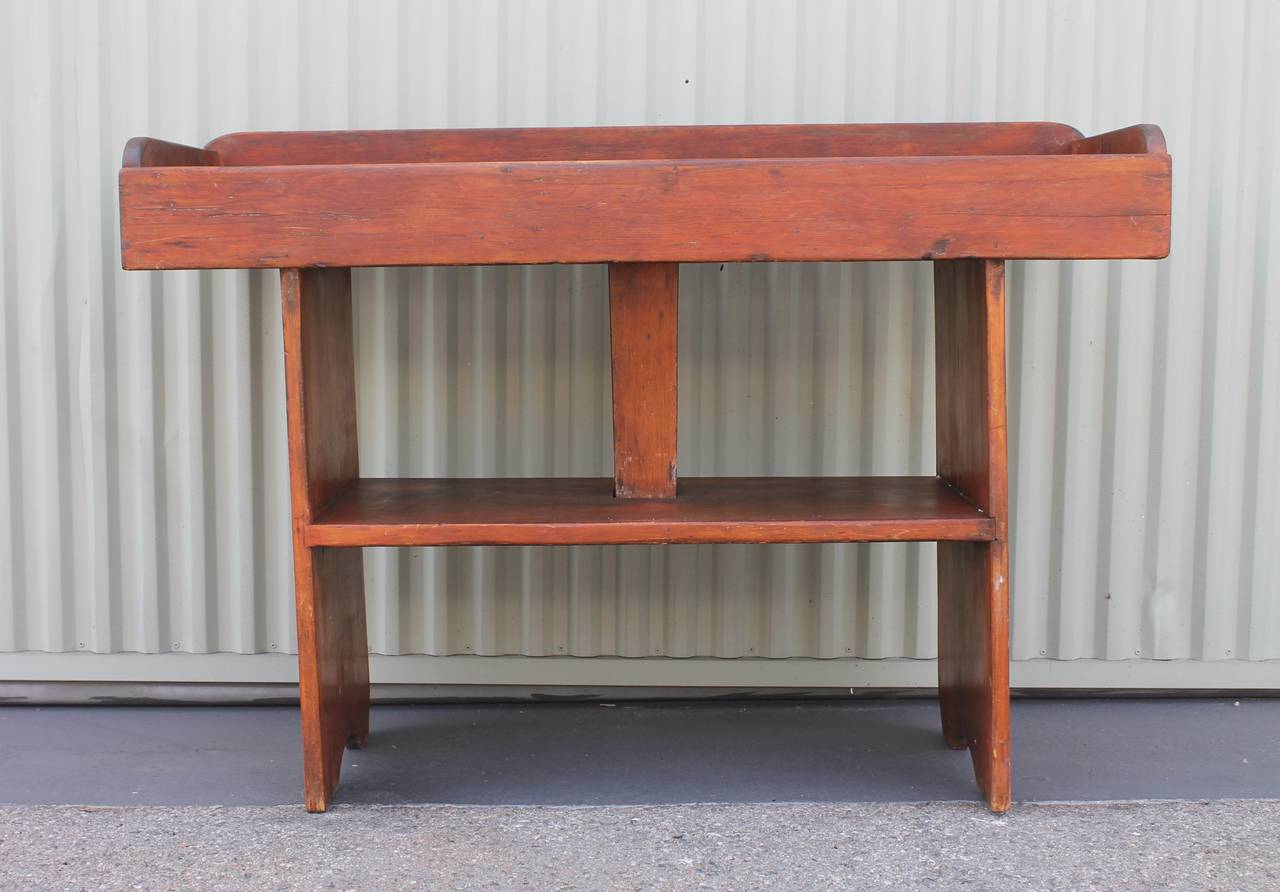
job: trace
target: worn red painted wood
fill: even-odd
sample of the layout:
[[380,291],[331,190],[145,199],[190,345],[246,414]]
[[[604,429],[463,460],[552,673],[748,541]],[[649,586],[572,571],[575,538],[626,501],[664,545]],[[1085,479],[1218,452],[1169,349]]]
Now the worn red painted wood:
[[875,260],[967,257],[1072,258],[1153,257],[1168,253],[1170,163],[1167,155],[1090,155],[876,158],[798,158],[734,160],[396,164],[275,167],[142,167],[120,171],[123,257],[127,268],[222,268],[654,261]]
[[615,495],[624,498],[674,498],[677,492],[677,392],[678,264],[613,264],[609,268],[610,336],[611,340]]
[[953,748],[969,748],[979,786],[993,812],[1007,811],[1011,798],[1009,695],[1008,487],[1007,468],[1004,300],[1004,263],[988,260],[935,262],[935,301],[937,466],[939,478],[985,514],[995,524],[992,542],[940,542],[938,546],[939,626],[939,692],[944,737]]
[[677,499],[616,499],[610,478],[393,479],[365,478],[349,489],[308,528],[306,539],[312,545],[353,546],[674,543],[983,540],[994,536],[994,522],[946,485],[933,477],[764,477],[710,478],[682,477]]
[[306,542],[306,529],[358,476],[350,269],[310,270],[285,269],[281,273],[290,482],[292,500],[300,694],[306,808],[311,812],[325,811],[338,784],[343,751],[347,745],[362,746],[368,736],[369,686],[362,552],[312,546]]
[[196,166],[216,166],[222,163],[217,152],[146,137],[136,137],[129,140],[123,153],[121,168]]
[[[1161,257],[1169,250],[1171,160],[1158,127],[1140,125],[1090,137],[1061,124],[817,125],[228,134],[202,149],[145,138],[129,141],[120,173],[122,260],[128,269],[281,267],[307,806],[323,811],[338,781],[343,745],[363,742],[368,726],[368,673],[360,550],[368,545],[780,542],[939,540],[939,684],[944,735],[951,745],[970,749],[979,786],[993,811],[1009,807],[1008,548],[1003,259]],[[935,259],[938,474],[937,478],[694,478],[675,481],[677,261],[883,260]],[[615,479],[372,480],[358,479],[349,266],[557,262],[610,262],[614,375]]]
[[451,162],[674,159],[717,158],[879,157],[1060,154],[1082,134],[1071,126],[1045,122],[990,123],[727,125],[332,131],[231,133],[207,144],[229,166]]
[[1140,124],[1089,137],[1082,137],[1072,141],[1067,147],[1067,153],[1074,154],[1167,154],[1165,139],[1160,129],[1154,125]]

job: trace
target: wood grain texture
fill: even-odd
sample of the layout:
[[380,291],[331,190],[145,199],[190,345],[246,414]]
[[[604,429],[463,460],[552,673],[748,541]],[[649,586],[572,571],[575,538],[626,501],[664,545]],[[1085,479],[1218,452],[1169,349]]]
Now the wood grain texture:
[[983,512],[993,522],[995,535],[992,542],[939,542],[938,549],[939,622],[939,693],[944,737],[952,747],[970,749],[978,784],[993,812],[1005,812],[1011,797],[1009,706],[1008,480],[1007,475],[1004,302],[1004,264],[992,260],[935,261],[935,314],[937,429],[937,462],[939,478]]
[[825,261],[981,257],[1058,258],[1160,257],[1168,253],[1171,161],[1167,155],[1084,155],[899,158],[397,164],[281,167],[145,167],[120,170],[123,261],[131,269],[622,262]]
[[[130,269],[281,268],[307,808],[324,811],[338,782],[343,746],[367,736],[369,692],[361,546],[890,541],[939,540],[939,685],[944,736],[951,745],[970,749],[979,786],[994,812],[1009,808],[1008,558],[1003,259],[1163,257],[1168,253],[1172,163],[1158,127],[1139,125],[1088,138],[1061,124],[816,125],[228,134],[199,149],[146,138],[128,143],[119,177],[123,263]],[[692,478],[676,482],[676,262],[892,260],[935,259],[938,474],[936,478]],[[615,479],[359,480],[349,266],[610,262],[615,414]]]
[[666,263],[611,264],[608,271],[612,373],[615,496],[622,498],[674,498],[677,490],[678,334],[678,265]]
[[281,274],[289,453],[298,636],[298,653],[306,808],[311,812],[325,811],[339,780],[343,750],[348,743],[361,747],[368,735],[369,685],[362,552],[309,547],[304,537],[309,525],[358,475],[350,269],[310,270],[284,269]]
[[1073,141],[1068,145],[1067,151],[1071,154],[1168,154],[1164,136],[1160,128],[1149,124],[1139,124],[1086,138],[1082,137]]
[[934,262],[937,425],[937,474],[955,486],[967,499],[1001,520],[1007,500],[1007,482],[1000,472],[1004,465],[1005,445],[1004,408],[1005,395],[1004,360],[1004,264],[995,260]]
[[969,749],[978,787],[993,813],[1007,812],[1011,802],[1011,777],[1008,658],[1008,543],[999,541],[989,543],[947,542],[938,543],[939,605],[939,694],[944,738],[953,749]]
[[124,150],[121,164],[122,168],[156,167],[163,166],[216,166],[221,162],[216,151],[208,150],[146,137],[135,137],[128,141]]
[[634,159],[854,157],[1057,154],[1082,136],[1078,130],[1063,124],[1044,122],[991,123],[735,125],[656,126],[280,132],[241,132],[220,136],[206,147],[217,152],[226,166],[247,166],[494,161],[578,161]]
[[289,403],[290,418],[298,418],[299,430],[290,429],[290,467],[298,470],[298,484],[305,487],[304,516],[306,523],[333,500],[339,491],[359,475],[355,402],[353,323],[350,269],[286,269],[281,271],[281,292],[285,316],[286,360],[297,364],[297,380],[288,393],[298,401]]
[[932,477],[750,477],[742,478],[682,478],[677,499],[616,499],[610,478],[398,479],[364,478],[343,493],[307,530],[308,544],[329,546],[494,545],[666,543],[982,540],[994,537],[994,523],[942,482]]

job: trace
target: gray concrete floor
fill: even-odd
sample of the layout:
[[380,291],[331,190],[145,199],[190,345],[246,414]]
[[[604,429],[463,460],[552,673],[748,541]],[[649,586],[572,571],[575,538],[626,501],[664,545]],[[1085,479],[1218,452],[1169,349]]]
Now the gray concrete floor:
[[[977,800],[969,757],[946,747],[940,735],[936,700],[934,700],[380,706],[373,708],[369,747],[346,753],[338,802],[357,804],[605,805],[773,802],[865,802]],[[300,803],[301,769],[297,710],[289,707],[21,707],[0,707],[0,804],[181,805],[272,805]],[[1013,706],[1013,788],[1015,801],[1280,798],[1280,699],[1192,700],[1015,700]]]
[[1280,870],[1280,700],[1019,700],[1014,703],[1014,810],[994,817],[977,803],[968,757],[941,744],[934,701],[376,706],[370,748],[348,752],[339,804],[327,815],[302,812],[296,710],[284,707],[0,707],[0,889],[182,889],[443,888],[684,889],[688,888],[1279,889]]

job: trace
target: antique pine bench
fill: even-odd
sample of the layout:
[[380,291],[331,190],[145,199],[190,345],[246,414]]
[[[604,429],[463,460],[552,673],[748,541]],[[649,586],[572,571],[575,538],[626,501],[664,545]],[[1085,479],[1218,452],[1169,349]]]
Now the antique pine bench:
[[[1168,254],[1172,165],[1159,129],[1145,124],[1089,138],[1054,122],[979,124],[626,127],[474,130],[234,133],[198,149],[143,137],[128,142],[119,176],[123,265],[127,270],[278,268],[281,276],[306,806],[325,811],[338,782],[343,747],[363,745],[368,731],[369,686],[361,546],[938,541],[939,685],[943,736],[953,748],[970,750],[979,788],[994,812],[1010,806],[1004,261],[1011,258],[1158,258]],[[934,262],[937,462],[936,476],[677,478],[677,264],[687,262],[927,260]],[[350,269],[364,266],[607,262],[612,359],[614,478],[362,479],[358,466]]]

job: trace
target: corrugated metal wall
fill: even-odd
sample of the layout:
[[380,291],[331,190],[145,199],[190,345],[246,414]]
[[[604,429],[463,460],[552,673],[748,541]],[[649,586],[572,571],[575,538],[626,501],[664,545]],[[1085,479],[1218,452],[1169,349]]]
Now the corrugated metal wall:
[[[1280,54],[1280,6],[1273,2],[571,2],[17,2],[0,5],[0,374],[0,676],[131,677],[107,656],[51,663],[36,652],[258,654],[293,650],[278,283],[272,273],[124,273],[119,269],[114,177],[126,138],[144,133],[193,144],[238,129],[832,121],[1063,120],[1091,133],[1142,121],[1161,124],[1176,160],[1173,254],[1166,262],[1016,263],[1011,266],[1010,362],[1014,523],[1014,659],[1076,662],[1036,676],[1054,684],[1121,683],[1124,671],[1099,674],[1097,661],[1186,660],[1160,683],[1184,684],[1204,661],[1236,661],[1226,680],[1279,678],[1280,624],[1280,265],[1276,157],[1280,100],[1270,63]],[[806,658],[830,680],[830,657],[887,658],[886,683],[919,683],[916,661],[935,655],[934,547],[898,544],[873,546],[490,548],[367,552],[370,646],[376,654]],[[687,474],[931,473],[933,467],[931,273],[927,264],[770,265],[686,266],[681,271],[680,469]],[[360,271],[357,334],[362,464],[365,475],[608,475],[611,457],[604,269],[566,268]],[[451,680],[524,683],[530,661],[448,662]],[[715,661],[688,660],[663,683],[716,684]],[[262,657],[227,657],[223,676],[264,680]],[[560,668],[569,683],[599,682],[600,660]],[[425,683],[440,663],[406,657]],[[174,658],[151,675],[186,677]]]

